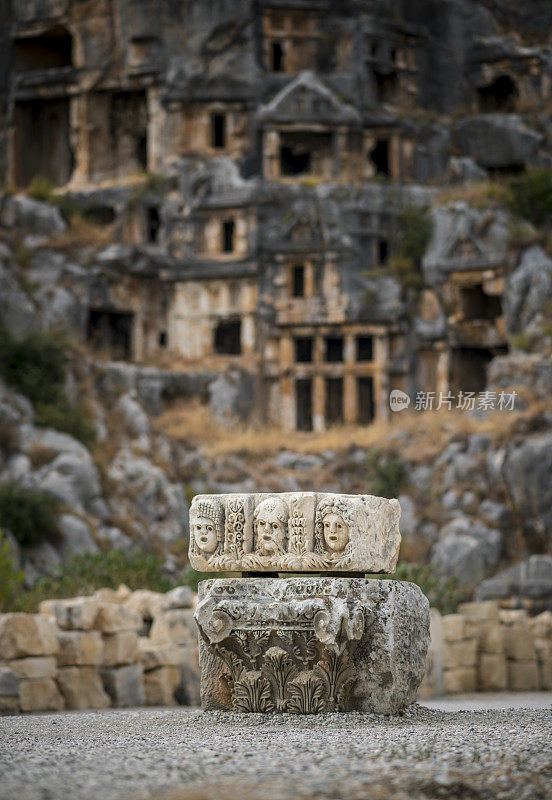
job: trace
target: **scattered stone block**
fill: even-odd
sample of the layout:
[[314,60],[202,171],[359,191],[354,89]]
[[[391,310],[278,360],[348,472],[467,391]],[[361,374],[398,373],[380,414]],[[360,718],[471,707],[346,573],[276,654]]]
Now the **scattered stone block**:
[[477,671],[475,667],[458,667],[453,669],[446,669],[444,672],[444,686],[446,694],[452,694],[472,692],[476,690],[477,684]]
[[401,537],[399,529],[400,507],[398,500],[364,495],[318,494],[310,491],[278,494],[248,494],[198,495],[192,502],[190,510],[190,564],[199,571],[308,572],[360,572],[364,573],[393,572],[397,562]]
[[478,646],[481,653],[490,654],[502,654],[505,650],[505,642],[504,638],[505,630],[504,626],[494,623],[490,623],[483,626],[480,632]]
[[437,609],[430,609],[430,642],[426,660],[426,669],[424,677],[418,691],[418,697],[424,699],[441,696],[444,690],[443,681],[443,634],[442,617]]
[[125,608],[138,614],[145,620],[151,621],[161,609],[165,595],[161,593],[155,592],[148,590],[138,590],[133,592],[124,602]]
[[499,620],[502,624],[507,625],[519,624],[523,625],[528,623],[528,615],[525,609],[501,609],[499,611]]
[[172,610],[164,611],[155,618],[150,631],[150,638],[152,643],[159,644],[195,645],[197,638],[197,630],[194,619],[194,611],[191,609],[174,609]]
[[533,635],[542,639],[552,639],[552,611],[545,611],[540,614],[530,619],[529,621]]
[[503,654],[484,653],[480,655],[478,667],[478,689],[482,691],[501,691],[507,689],[507,672],[506,659]]
[[178,655],[178,666],[180,673],[180,681],[176,693],[176,699],[180,705],[184,705],[197,706],[201,705],[200,677],[199,654],[199,649],[196,642],[195,647],[185,646],[177,646],[176,648]]
[[172,706],[177,704],[174,695],[180,683],[180,671],[177,667],[171,666],[165,666],[151,670],[144,675],[144,682],[146,702],[147,706]]
[[57,679],[57,683],[65,700],[66,708],[71,709],[99,709],[106,708],[111,705],[109,695],[105,692],[98,669],[91,667],[71,666],[59,668]]
[[104,634],[103,639],[103,648],[102,665],[105,667],[111,667],[134,663],[139,660],[138,636],[135,631],[121,631],[113,634]]
[[18,677],[12,669],[8,666],[0,666],[0,714],[11,714],[18,713],[19,709],[19,688],[20,682]]
[[179,609],[185,609],[194,608],[197,600],[197,595],[187,586],[178,586],[168,592],[162,596],[161,608],[164,610]]
[[54,678],[57,670],[56,658],[52,656],[44,657],[29,657],[11,660],[7,666],[21,679],[31,679]]
[[485,621],[492,622],[499,622],[499,605],[497,601],[490,601],[471,602],[461,604],[458,608],[458,613],[464,616],[469,620],[473,622],[481,622]]
[[101,660],[103,644],[101,634],[97,631],[58,631],[59,652],[57,658],[58,666],[98,666]]
[[99,606],[98,600],[93,597],[77,597],[72,599],[62,600],[48,600],[41,603],[39,607],[40,613],[46,615],[53,616],[59,628],[66,630],[89,630],[93,629]]
[[452,669],[458,667],[467,667],[474,666],[477,661],[477,639],[468,639],[457,642],[444,642],[443,647],[443,665],[444,669]]
[[536,655],[533,637],[529,625],[513,624],[505,627],[504,634],[504,641],[505,651],[508,658],[521,661],[535,660]]
[[418,587],[408,582],[342,577],[300,577],[285,579],[268,578],[222,579],[201,581],[195,617],[200,630],[201,696],[203,709],[261,712],[315,713],[332,710],[357,710],[386,714],[395,713],[413,702],[424,673],[429,637],[429,603]]
[[533,691],[539,689],[539,675],[536,658],[535,660],[521,661],[508,660],[507,664],[508,684],[508,689],[514,691]]
[[180,650],[183,649],[171,644],[157,645],[152,643],[149,637],[140,637],[138,642],[141,660],[145,672],[164,666],[178,666],[181,660]]
[[104,633],[116,633],[124,631],[133,631],[137,632],[141,629],[143,622],[141,616],[135,612],[128,609],[121,605],[110,603],[100,603],[97,615],[95,619],[94,627]]
[[30,712],[43,711],[58,711],[64,709],[64,700],[58,689],[56,682],[51,678],[45,678],[43,679],[25,679],[20,681],[20,706],[22,711]]
[[7,660],[31,656],[45,656],[54,655],[58,649],[58,644],[54,624],[45,616],[20,613],[0,614],[0,659]]
[[447,642],[454,642],[459,641],[465,638],[465,618],[460,614],[451,614],[442,616],[442,622],[443,640]]
[[145,696],[143,674],[143,668],[141,664],[132,664],[134,665],[123,666],[112,668],[101,668],[100,673],[106,691],[115,707],[121,707],[142,706],[145,702]]

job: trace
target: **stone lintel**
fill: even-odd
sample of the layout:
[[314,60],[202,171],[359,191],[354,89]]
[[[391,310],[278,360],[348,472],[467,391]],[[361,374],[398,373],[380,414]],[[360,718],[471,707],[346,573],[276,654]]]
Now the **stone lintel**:
[[274,494],[267,493],[199,495],[194,498],[190,510],[190,563],[194,569],[204,572],[220,572],[225,571],[249,573],[312,572],[355,574],[393,572],[396,566],[401,538],[399,530],[400,508],[398,500],[365,495],[352,495],[306,492]]

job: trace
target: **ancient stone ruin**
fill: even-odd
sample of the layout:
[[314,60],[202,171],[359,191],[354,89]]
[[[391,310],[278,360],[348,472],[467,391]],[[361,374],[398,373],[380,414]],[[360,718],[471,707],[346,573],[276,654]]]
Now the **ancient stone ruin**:
[[[429,639],[429,603],[418,587],[412,583],[364,578],[365,573],[393,572],[399,554],[399,501],[367,496],[308,493],[205,495],[195,497],[190,512],[190,562],[195,569],[241,571],[242,576],[201,581],[195,617],[199,630],[202,707],[206,710],[303,713],[359,710],[387,714],[396,712],[413,702],[424,672]],[[281,572],[323,573],[308,576],[278,577]]]

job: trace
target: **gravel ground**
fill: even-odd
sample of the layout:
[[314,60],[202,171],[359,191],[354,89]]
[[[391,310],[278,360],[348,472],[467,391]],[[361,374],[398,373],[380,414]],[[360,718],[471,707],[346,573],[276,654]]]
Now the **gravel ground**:
[[430,798],[505,798],[513,800],[552,799],[552,712],[548,709],[523,709],[447,712],[414,705],[401,716],[384,717],[358,713],[311,716],[240,714],[183,709],[127,710],[10,717],[0,718],[0,800],[132,800],[150,798],[180,800],[410,800]]

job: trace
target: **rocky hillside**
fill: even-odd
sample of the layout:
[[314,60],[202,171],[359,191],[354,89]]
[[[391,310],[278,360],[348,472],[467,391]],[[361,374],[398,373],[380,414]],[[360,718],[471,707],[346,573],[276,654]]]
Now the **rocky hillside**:
[[[21,197],[4,199],[0,248],[0,314],[2,322],[0,413],[0,524],[30,586],[38,576],[56,571],[73,554],[112,548],[128,551],[139,548],[162,555],[170,572],[177,573],[186,563],[188,508],[192,495],[203,492],[319,490],[345,492],[372,492],[401,498],[404,560],[432,564],[437,574],[456,577],[468,588],[532,553],[550,553],[552,546],[552,363],[550,357],[550,302],[552,295],[552,263],[538,242],[525,247],[508,281],[506,307],[512,327],[523,332],[508,355],[494,359],[487,374],[489,391],[517,391],[515,410],[428,411],[394,415],[393,424],[335,429],[313,435],[243,427],[230,417],[240,404],[239,375],[188,374],[162,367],[104,361],[87,350],[81,334],[94,281],[100,273],[116,280],[116,250],[70,232],[56,206]],[[57,531],[37,530],[18,536],[9,528],[21,489],[56,497]],[[430,265],[432,251],[438,250],[448,208],[437,205],[432,211],[437,223],[424,262]],[[481,214],[467,205],[462,213]],[[66,331],[62,345],[55,331]]]

